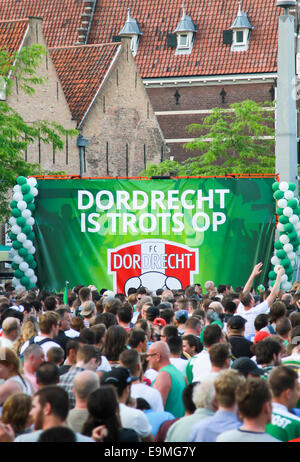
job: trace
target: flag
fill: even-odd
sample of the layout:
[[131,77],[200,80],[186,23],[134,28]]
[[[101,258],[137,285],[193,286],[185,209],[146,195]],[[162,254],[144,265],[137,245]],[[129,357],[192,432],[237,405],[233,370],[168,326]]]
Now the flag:
[[63,297],[63,301],[65,305],[68,305],[68,298],[67,289],[67,285],[65,285],[64,293]]

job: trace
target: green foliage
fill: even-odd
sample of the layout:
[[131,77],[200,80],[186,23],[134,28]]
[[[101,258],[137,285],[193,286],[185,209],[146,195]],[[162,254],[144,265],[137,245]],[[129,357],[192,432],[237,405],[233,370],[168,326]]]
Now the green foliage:
[[[6,220],[9,214],[8,192],[16,183],[17,176],[24,176],[46,174],[47,172],[42,170],[40,165],[26,162],[24,159],[24,153],[31,144],[39,140],[43,143],[52,145],[54,150],[62,150],[64,145],[63,139],[66,135],[73,136],[78,132],[75,130],[67,130],[56,123],[45,120],[27,124],[17,111],[12,108],[6,101],[0,101],[0,163],[1,167],[0,174],[0,220]],[[8,96],[11,92],[12,81],[11,76],[15,75],[18,79],[19,88],[23,90],[26,94],[33,95],[35,85],[44,83],[44,80],[36,75],[36,72],[46,51],[41,45],[32,45],[29,47],[23,47],[18,53],[12,54],[5,50],[0,50],[0,62],[1,90],[4,90]]]
[[275,173],[275,157],[274,153],[275,137],[274,114],[272,110],[274,104],[266,103],[262,104],[248,100],[230,105],[230,109],[214,108],[210,114],[204,118],[202,124],[192,124],[187,127],[189,133],[198,134],[199,137],[184,145],[185,150],[195,152],[199,155],[190,157],[181,163],[167,160],[157,165],[149,165],[141,174],[145,176],[163,175],[171,172],[176,176],[211,175],[223,175],[231,173]]

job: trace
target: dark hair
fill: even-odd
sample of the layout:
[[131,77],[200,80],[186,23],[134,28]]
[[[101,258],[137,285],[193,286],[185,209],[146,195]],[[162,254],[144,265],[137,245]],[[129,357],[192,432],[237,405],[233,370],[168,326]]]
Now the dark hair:
[[191,414],[195,413],[196,407],[192,399],[194,387],[200,383],[198,382],[193,382],[189,384],[188,384],[183,391],[182,395],[182,399],[185,410]]
[[75,337],[75,339],[71,339],[67,341],[65,349],[66,353],[66,356],[68,356],[71,349],[74,349],[76,354],[78,350],[80,345],[79,344],[78,339],[77,341]]
[[104,338],[107,329],[106,326],[103,324],[95,324],[90,328],[95,335],[95,344],[98,344],[102,338]]
[[177,326],[173,325],[167,325],[163,327],[161,334],[162,334],[168,338],[172,336],[178,336],[178,330]]
[[117,315],[121,322],[128,323],[130,323],[131,320],[133,315],[133,310],[130,304],[128,303],[126,303],[118,308],[117,313]]
[[88,344],[91,345],[95,345],[96,335],[93,330],[89,329],[91,328],[83,327],[85,328],[81,329],[79,338],[78,339],[80,343]]
[[142,410],[142,411],[151,409],[151,407],[149,403],[143,398],[139,397],[137,398],[136,399],[136,409]]
[[64,360],[65,354],[64,349],[58,346],[58,347],[53,346],[55,347],[51,347],[47,352],[47,358],[49,362],[51,362],[56,363],[54,364],[60,363]]
[[266,380],[259,378],[247,378],[246,381],[238,386],[236,396],[239,411],[243,417],[250,418],[255,418],[259,416],[262,410],[264,404],[271,401],[271,392],[267,383]]
[[234,314],[236,310],[237,306],[236,305],[233,301],[229,300],[231,301],[227,301],[224,308],[225,312],[230,314]]
[[[172,310],[173,309],[167,308],[160,310],[160,317],[164,319],[168,325],[171,322],[175,314],[176,313]],[[158,307],[159,309],[159,306]]]
[[90,394],[87,401],[87,407],[89,415],[83,426],[81,433],[87,436],[91,436],[94,428],[100,425],[105,425],[109,434],[102,440],[105,442],[119,442],[121,425],[117,415],[118,405],[117,395],[113,386],[107,385],[101,385],[101,387]]
[[290,313],[289,318],[291,322],[292,328],[293,328],[300,325],[300,312],[296,311],[294,311]]
[[58,427],[53,427],[43,431],[40,435],[37,441],[39,442],[52,443],[72,443],[77,441],[76,439],[76,435],[69,427],[63,426],[56,426]]
[[38,397],[40,405],[43,407],[48,403],[50,404],[51,408],[51,413],[58,417],[61,421],[65,421],[67,417],[69,409],[69,404],[68,393],[64,389],[56,385],[51,386],[47,386],[40,389],[33,395]]
[[140,361],[138,352],[136,350],[132,349],[125,349],[120,355],[119,359],[121,364],[122,362],[122,366],[126,368],[130,370],[130,372],[133,377],[136,373],[138,365]]
[[227,343],[215,343],[210,347],[209,351],[209,355],[211,363],[213,366],[220,367],[222,368],[225,364],[226,360],[231,357],[231,349],[229,344]]
[[300,337],[300,325],[298,325],[293,328],[292,329],[290,335],[291,339],[291,343],[292,343],[294,347],[300,344],[299,338],[297,341],[297,337]]
[[[78,297],[79,295],[80,300],[82,303],[88,300],[91,294],[91,290],[88,287],[82,286],[78,292]],[[74,290],[75,292],[75,289]]]
[[171,336],[167,338],[167,343],[169,347],[170,351],[170,353],[175,354],[180,354],[182,351],[182,340],[181,336],[177,335],[178,336]]
[[103,302],[104,311],[107,312],[114,314],[116,317],[118,310],[118,309],[122,307],[122,303],[120,299],[116,298],[107,298],[107,301],[106,299],[104,304]]
[[57,304],[57,300],[55,296],[48,296],[44,301],[44,306],[46,311],[56,310],[55,309],[55,308]]
[[271,305],[269,315],[269,321],[272,323],[277,321],[280,317],[285,316],[286,316],[287,310],[286,311],[286,306],[283,302],[279,301],[276,301]]
[[298,379],[298,375],[296,371],[292,367],[286,366],[278,366],[273,368],[270,373],[268,379],[272,391],[273,397],[279,397],[284,391],[289,389],[293,390],[295,386]]
[[188,318],[185,324],[185,328],[195,329],[201,325],[201,321],[199,317],[197,316],[193,316]]
[[195,347],[195,352],[197,353],[201,352],[203,348],[199,338],[193,334],[189,334],[182,336],[182,340],[186,340],[188,343],[190,347],[196,346]]
[[268,337],[258,342],[255,346],[255,350],[256,360],[257,364],[270,364],[273,359],[273,355],[275,354],[276,356],[281,352],[281,348],[282,348],[279,342],[271,337]]
[[40,386],[44,386],[55,385],[60,382],[59,381],[59,372],[58,367],[54,362],[46,361],[39,365],[36,371],[36,376],[37,384]]
[[256,330],[257,332],[268,325],[268,321],[269,317],[267,314],[263,313],[262,313],[258,315],[257,315],[254,321],[254,326]]
[[276,323],[276,333],[281,336],[285,336],[286,335],[290,332],[292,328],[291,321],[286,317],[282,317],[278,319]]
[[118,361],[121,353],[126,347],[127,338],[127,334],[126,330],[122,327],[118,325],[109,327],[106,333],[103,348],[103,355],[110,361]]
[[203,334],[203,342],[205,347],[209,347],[214,344],[219,342],[222,337],[222,331],[219,325],[213,324],[214,325],[211,324],[207,326],[206,327]]
[[132,287],[130,288],[129,288],[127,293],[128,295],[128,296],[132,294],[136,294],[137,291],[138,290]]
[[123,303],[127,302],[126,301],[126,295],[123,293],[118,293],[115,295],[115,298],[121,299],[119,300]]
[[104,312],[102,313],[97,315],[97,318],[96,316],[97,323],[101,323],[105,325],[107,329],[110,327],[118,324],[116,317],[113,313],[108,312]]
[[134,328],[130,330],[128,338],[128,345],[132,348],[137,348],[137,346],[141,343],[139,342],[144,342],[146,338],[146,334],[144,330],[142,329],[136,328]]

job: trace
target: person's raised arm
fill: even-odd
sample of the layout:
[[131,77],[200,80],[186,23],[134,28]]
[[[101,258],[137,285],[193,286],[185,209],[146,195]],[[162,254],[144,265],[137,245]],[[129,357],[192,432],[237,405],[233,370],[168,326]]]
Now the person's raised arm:
[[267,302],[269,307],[270,307],[276,298],[278,294],[280,289],[280,285],[281,279],[284,273],[285,273],[285,269],[284,268],[280,266],[278,270],[277,276],[275,282],[269,295],[266,299],[266,303]]
[[253,282],[256,276],[257,276],[261,273],[263,264],[261,262],[257,264],[256,264],[253,269],[245,285],[242,293],[250,292],[252,287]]

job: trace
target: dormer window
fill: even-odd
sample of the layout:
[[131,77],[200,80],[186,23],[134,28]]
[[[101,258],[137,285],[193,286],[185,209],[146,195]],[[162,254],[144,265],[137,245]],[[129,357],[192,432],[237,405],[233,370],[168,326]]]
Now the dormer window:
[[236,18],[230,28],[233,32],[233,38],[231,47],[231,51],[247,51],[249,43],[250,32],[253,27],[250,22],[246,13],[241,11],[241,1],[239,1],[239,7],[238,14]]
[[190,54],[192,50],[193,44],[194,34],[196,31],[193,21],[191,17],[185,14],[185,9],[183,5],[183,12],[182,17],[176,28],[174,32],[177,36],[177,45],[175,55],[184,54]]
[[130,38],[131,40],[130,46],[133,56],[136,56],[138,48],[139,43],[139,39],[142,34],[140,30],[137,22],[136,19],[130,17],[130,10],[128,7],[128,11],[127,20],[124,26],[120,32],[118,36]]

